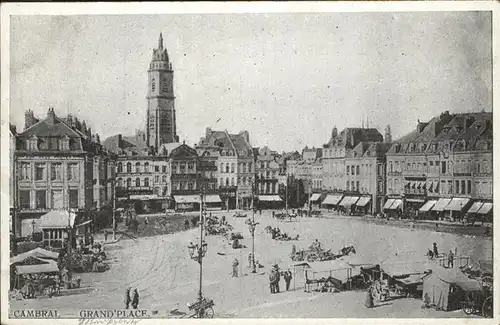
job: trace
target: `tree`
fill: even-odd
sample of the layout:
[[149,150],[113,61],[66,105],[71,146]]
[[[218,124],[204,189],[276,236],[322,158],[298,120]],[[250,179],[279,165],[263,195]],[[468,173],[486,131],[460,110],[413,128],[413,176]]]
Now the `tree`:
[[[288,207],[295,208],[302,207],[307,200],[307,195],[305,192],[305,188],[303,180],[297,179],[293,176],[287,177],[288,192],[284,184],[279,184],[279,195],[282,200],[288,199]],[[285,195],[288,194],[288,197]]]

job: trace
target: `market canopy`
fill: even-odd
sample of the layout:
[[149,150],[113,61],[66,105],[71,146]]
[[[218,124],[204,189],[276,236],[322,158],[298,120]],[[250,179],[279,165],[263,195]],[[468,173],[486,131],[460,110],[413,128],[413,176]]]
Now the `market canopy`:
[[384,209],[389,209],[392,204],[394,203],[395,199],[388,199],[385,203],[383,209],[386,210]]
[[66,210],[53,210],[40,217],[40,229],[47,228],[51,229],[58,228],[62,228],[73,227],[75,222],[76,216],[75,212],[70,212]]
[[466,276],[459,268],[444,268],[440,266],[435,266],[432,270],[432,275],[437,276],[440,280],[451,284],[455,284],[459,286],[463,289],[467,291],[482,291],[482,286],[478,280],[471,279]]
[[451,199],[445,198],[440,198],[437,202],[432,209],[432,211],[443,211],[448,204],[450,203]]
[[197,195],[174,195],[174,199],[176,203],[199,203],[200,201],[200,197]]
[[322,205],[337,205],[342,198],[342,195],[327,195],[325,199],[323,200]]
[[11,264],[24,262],[23,261],[30,257],[40,258],[47,259],[54,259],[54,260],[58,259],[58,253],[46,250],[42,248],[39,247],[32,250],[18,255],[11,258],[10,261]]
[[205,198],[205,202],[208,203],[222,203],[222,202],[219,195],[211,194],[213,195],[206,195]]
[[477,213],[479,211],[483,204],[483,202],[479,201],[475,202],[474,202],[472,206],[471,206],[467,212],[468,213]]
[[320,199],[321,195],[322,194],[317,193],[313,193],[315,194],[312,194],[309,201],[314,202]]
[[28,265],[22,265],[16,266],[16,273],[20,275],[25,274],[46,273],[59,273],[59,269],[57,264],[55,261],[51,260],[45,260],[39,259],[44,262],[46,262],[44,264]]
[[470,199],[466,198],[453,198],[450,202],[444,209],[444,210],[449,211],[462,211],[465,206],[469,203]]
[[260,195],[259,198],[260,201],[271,202],[282,202],[282,199],[277,195]]
[[480,214],[488,214],[492,209],[493,203],[485,202],[481,207],[477,213]]
[[437,200],[429,200],[418,210],[422,212],[427,212],[436,204]]
[[365,206],[370,202],[371,198],[369,197],[361,197],[356,204],[358,206],[363,207]]
[[428,270],[432,268],[427,261],[420,261],[416,260],[412,261],[402,261],[393,263],[390,259],[380,264],[382,271],[392,277],[398,277],[407,275],[424,274],[426,270]]

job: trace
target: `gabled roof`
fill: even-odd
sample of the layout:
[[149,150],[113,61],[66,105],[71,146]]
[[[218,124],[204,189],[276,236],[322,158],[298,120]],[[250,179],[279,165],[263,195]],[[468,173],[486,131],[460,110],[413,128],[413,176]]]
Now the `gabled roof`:
[[59,118],[55,115],[54,123],[49,123],[46,119],[40,121],[19,134],[19,138],[28,138],[35,135],[38,137],[60,137],[65,135],[71,138],[79,137],[78,138],[84,137],[86,140],[87,136],[80,132],[72,128],[65,123]]

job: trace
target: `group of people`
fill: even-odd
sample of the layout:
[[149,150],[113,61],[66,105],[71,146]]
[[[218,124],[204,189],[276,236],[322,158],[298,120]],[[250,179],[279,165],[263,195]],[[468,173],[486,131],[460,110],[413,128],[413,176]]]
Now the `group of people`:
[[[439,257],[439,253],[437,245],[437,243],[433,243],[433,248],[428,250],[428,252],[427,254],[430,259],[438,258]],[[454,263],[455,255],[452,250],[450,250],[447,256],[447,266],[448,268],[452,268],[454,267]]]
[[125,309],[129,309],[130,305],[133,309],[137,309],[139,304],[139,297],[138,290],[136,289],[134,289],[132,297],[130,295],[131,288],[129,286],[126,290],[125,295]]
[[280,293],[279,284],[282,275],[284,279],[286,287],[286,291],[288,291],[290,287],[290,283],[292,278],[292,275],[290,270],[288,270],[284,272],[280,272],[279,267],[276,263],[272,267],[269,277],[270,285],[270,290],[271,294]]

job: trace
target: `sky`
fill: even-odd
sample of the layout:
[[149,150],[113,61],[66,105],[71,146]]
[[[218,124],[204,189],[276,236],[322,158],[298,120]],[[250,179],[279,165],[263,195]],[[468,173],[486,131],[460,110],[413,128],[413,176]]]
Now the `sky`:
[[256,147],[268,146],[277,151],[299,150],[306,146],[320,146],[328,141],[333,127],[339,128],[367,126],[376,127],[383,135],[386,125],[391,125],[393,140],[415,129],[418,120],[426,121],[444,111],[457,112],[492,111],[492,48],[490,12],[359,12],[348,13],[218,14],[46,16],[11,16],[11,77],[10,98],[11,122],[21,131],[24,126],[24,112],[31,108],[37,116],[45,117],[48,107],[54,107],[56,114],[64,116],[69,112],[86,122],[102,139],[115,134],[133,135],[135,129],[145,129],[147,102],[147,70],[161,31],[174,69],[174,87],[178,134],[187,144],[194,145],[204,135],[206,127],[237,133],[243,130],[249,130],[251,144]]

